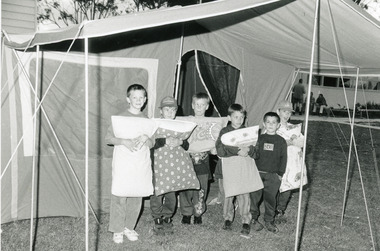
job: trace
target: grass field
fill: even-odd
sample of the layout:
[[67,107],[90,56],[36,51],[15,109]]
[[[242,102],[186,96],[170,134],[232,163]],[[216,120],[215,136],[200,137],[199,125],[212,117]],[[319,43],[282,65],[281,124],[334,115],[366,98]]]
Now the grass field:
[[[373,250],[361,183],[356,158],[348,175],[348,187],[347,200],[344,221],[340,226],[346,177],[350,129],[348,125],[338,125],[334,123],[310,121],[309,126],[306,161],[308,170],[309,184],[303,189],[300,228],[300,250]],[[181,217],[178,211],[174,218],[174,234],[166,236],[155,236],[152,231],[153,222],[149,212],[149,208],[145,208],[136,229],[140,236],[139,240],[135,242],[130,242],[125,238],[123,244],[113,244],[112,235],[108,230],[108,214],[100,214],[100,225],[96,224],[90,215],[89,250],[294,250],[299,191],[294,191],[286,213],[289,222],[278,226],[280,231],[276,234],[263,230],[259,232],[252,231],[248,238],[240,236],[241,222],[238,214],[233,224],[233,231],[222,230],[223,221],[221,205],[209,206],[203,218],[203,224],[184,226],[180,224]],[[34,250],[85,250],[85,222],[84,218],[57,217],[38,219],[35,229]],[[369,130],[364,128],[356,128],[355,133],[361,172],[364,185],[373,235],[375,239],[377,251],[380,247],[380,189],[378,185]],[[2,250],[29,250],[29,238],[30,222],[26,220],[3,224],[1,239]],[[376,159],[380,159],[380,130],[372,130],[373,143],[377,153]],[[211,183],[212,197],[215,193],[216,185]]]

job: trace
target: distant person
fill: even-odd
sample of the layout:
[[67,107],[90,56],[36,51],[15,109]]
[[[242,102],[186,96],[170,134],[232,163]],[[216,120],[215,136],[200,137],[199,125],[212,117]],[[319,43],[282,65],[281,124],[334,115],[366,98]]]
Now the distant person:
[[[123,238],[124,234],[130,241],[138,241],[138,233],[134,230],[139,216],[142,209],[142,197],[133,197],[124,194],[134,193],[136,191],[125,191],[125,183],[127,182],[125,176],[126,173],[133,178],[137,175],[140,177],[145,176],[149,180],[139,181],[143,184],[151,184],[153,193],[152,174],[148,175],[140,175],[152,173],[151,166],[150,149],[153,145],[153,141],[146,135],[137,135],[132,139],[117,138],[114,133],[112,126],[110,124],[105,138],[106,144],[114,147],[112,166],[112,187],[109,226],[109,231],[113,233],[113,241],[118,244],[123,243]],[[125,111],[117,115],[121,116],[141,118],[148,118],[142,113],[142,109],[147,99],[147,93],[144,87],[138,84],[133,84],[127,88],[126,100],[130,107]],[[133,188],[134,190],[139,188]]]
[[[323,95],[324,94],[319,94],[318,98],[317,98],[315,107],[314,112],[318,112],[318,115],[321,116],[323,115],[323,110],[327,108],[327,104],[326,100]],[[319,108],[319,112],[318,110]]]
[[264,115],[264,124],[265,132],[266,133],[259,135],[257,143],[259,158],[255,160],[261,178],[264,185],[263,189],[250,193],[251,201],[250,211],[252,215],[252,225],[256,231],[262,230],[263,226],[258,220],[260,213],[260,207],[261,200],[262,198],[265,206],[264,220],[265,224],[264,225],[267,230],[274,233],[279,231],[275,223],[275,213],[277,202],[277,196],[281,183],[282,177],[285,173],[287,162],[287,144],[284,138],[276,134],[277,129],[280,127],[280,118],[278,114],[274,112],[269,112]]
[[299,83],[294,86],[293,89],[293,93],[292,97],[293,103],[293,110],[296,112],[298,108],[299,115],[302,115],[302,110],[304,99],[305,90],[302,79],[299,79]]
[[[310,96],[310,100],[309,113],[312,114],[314,109],[315,103],[315,97],[313,96],[313,92],[311,92]],[[307,97],[305,97],[304,102],[304,110],[305,108],[304,112],[306,112],[306,109]]]

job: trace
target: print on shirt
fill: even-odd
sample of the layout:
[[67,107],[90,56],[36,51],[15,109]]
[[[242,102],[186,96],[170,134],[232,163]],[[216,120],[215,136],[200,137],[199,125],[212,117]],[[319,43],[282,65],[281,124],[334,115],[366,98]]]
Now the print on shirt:
[[273,151],[274,149],[274,144],[268,143],[264,143],[264,151]]

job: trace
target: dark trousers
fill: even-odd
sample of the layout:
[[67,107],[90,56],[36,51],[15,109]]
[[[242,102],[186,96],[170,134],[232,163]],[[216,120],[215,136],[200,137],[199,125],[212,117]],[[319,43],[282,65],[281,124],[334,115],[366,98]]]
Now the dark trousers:
[[289,201],[292,191],[293,190],[289,190],[281,193],[278,193],[277,200],[277,210],[280,210],[285,211],[287,207],[287,205]]
[[264,185],[263,189],[250,193],[251,202],[250,211],[252,215],[252,219],[257,220],[260,214],[260,209],[261,200],[262,198],[265,206],[264,221],[267,222],[273,222],[274,220],[277,201],[277,196],[279,188],[281,184],[280,176],[275,173],[265,173],[259,172]]
[[165,194],[157,196],[153,195],[150,198],[150,207],[153,219],[154,218],[155,219],[163,217],[166,218],[171,218],[174,214],[177,202],[177,200],[175,192],[170,192]]
[[197,177],[200,183],[200,189],[198,190],[185,190],[180,192],[179,195],[180,203],[180,207],[182,215],[186,216],[190,216],[193,215],[197,217],[201,216],[205,211],[206,209],[206,201],[208,190],[208,181],[209,175],[207,174],[203,174],[201,175],[197,175]]

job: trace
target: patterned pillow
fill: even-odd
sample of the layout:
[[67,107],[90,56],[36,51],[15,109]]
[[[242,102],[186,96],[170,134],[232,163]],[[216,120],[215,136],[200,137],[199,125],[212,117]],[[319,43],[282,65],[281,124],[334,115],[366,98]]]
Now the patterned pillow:
[[159,138],[163,138],[172,137],[177,138],[183,140],[188,139],[191,134],[191,133],[197,125],[196,123],[184,121],[180,121],[165,119],[154,119],[158,126],[158,130],[156,132],[155,137]]
[[222,135],[221,140],[224,145],[233,146],[242,146],[255,145],[257,141],[258,137],[259,125],[255,126],[239,129],[226,133]]
[[177,117],[176,120],[195,122],[198,126],[194,130],[188,139],[189,143],[189,147],[188,152],[205,152],[215,148],[215,142],[219,135],[221,129],[227,125],[228,119],[227,117],[200,117],[189,116],[185,117]]

